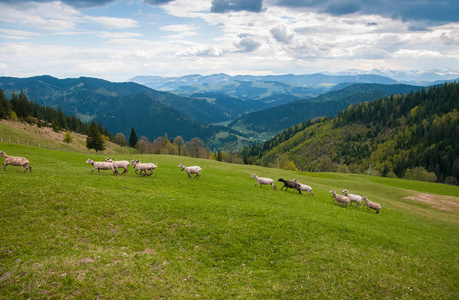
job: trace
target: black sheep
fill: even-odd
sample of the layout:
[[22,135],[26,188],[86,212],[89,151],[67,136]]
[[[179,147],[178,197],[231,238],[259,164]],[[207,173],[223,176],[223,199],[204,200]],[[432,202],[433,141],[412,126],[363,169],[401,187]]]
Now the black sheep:
[[289,181],[284,180],[283,178],[279,178],[278,181],[284,183],[284,185],[281,189],[281,190],[285,187],[287,192],[288,188],[296,189],[299,193],[299,194],[303,194],[301,192],[300,185],[297,183]]

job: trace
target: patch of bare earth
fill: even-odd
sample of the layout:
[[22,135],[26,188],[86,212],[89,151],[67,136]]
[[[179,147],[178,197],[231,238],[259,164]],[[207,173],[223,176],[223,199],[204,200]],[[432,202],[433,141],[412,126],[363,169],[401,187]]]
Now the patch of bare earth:
[[450,211],[454,211],[459,210],[459,198],[452,196],[436,195],[423,193],[419,192],[413,192],[414,195],[403,198],[408,200],[419,201],[431,205],[431,206],[440,210]]

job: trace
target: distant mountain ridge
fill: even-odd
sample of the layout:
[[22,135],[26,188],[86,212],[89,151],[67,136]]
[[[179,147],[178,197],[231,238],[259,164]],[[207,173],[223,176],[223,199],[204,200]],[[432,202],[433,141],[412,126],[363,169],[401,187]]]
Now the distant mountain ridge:
[[421,70],[381,70],[377,69],[369,70],[364,70],[352,69],[340,72],[332,73],[334,72],[326,72],[323,74],[332,75],[357,75],[362,74],[373,75],[377,75],[391,78],[400,82],[400,83],[420,85],[425,85],[440,84],[446,82],[454,81],[458,81],[459,77],[459,69],[441,68],[443,69]]
[[225,84],[230,82],[243,81],[255,82],[259,81],[270,82],[279,82],[297,86],[315,86],[321,84],[331,84],[333,85],[345,82],[362,83],[369,83],[392,84],[397,83],[396,80],[383,76],[370,74],[348,75],[329,75],[318,73],[314,74],[296,75],[292,74],[280,75],[267,75],[263,76],[247,75],[239,75],[233,76],[221,73],[206,76],[197,74],[175,77],[147,76],[137,76],[127,81],[139,83],[154,89],[168,91],[172,91],[184,86],[188,86],[210,84]]

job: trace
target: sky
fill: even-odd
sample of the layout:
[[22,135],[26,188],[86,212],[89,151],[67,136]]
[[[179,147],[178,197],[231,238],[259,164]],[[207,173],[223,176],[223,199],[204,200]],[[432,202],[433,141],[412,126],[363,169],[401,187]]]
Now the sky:
[[181,76],[191,74],[209,75],[219,73],[234,75],[309,74],[320,72],[338,72],[350,69],[412,70],[459,69],[459,1],[455,0],[60,0],[38,0],[34,1],[0,0],[0,76],[27,77],[47,74],[58,78],[96,77],[121,83],[139,75],[168,76]]

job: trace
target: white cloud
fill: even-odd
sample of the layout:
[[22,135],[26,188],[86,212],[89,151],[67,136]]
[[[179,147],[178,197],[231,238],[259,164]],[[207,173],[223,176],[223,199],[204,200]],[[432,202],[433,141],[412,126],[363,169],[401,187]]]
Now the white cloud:
[[107,39],[121,39],[126,38],[139,37],[143,36],[143,35],[139,33],[123,32],[108,32],[104,31],[102,32],[98,32],[97,35],[99,37]]
[[33,37],[33,36],[37,36],[41,35],[33,32],[21,30],[3,29],[0,28],[0,36],[4,38],[15,39],[29,39]]
[[105,27],[108,28],[124,29],[127,28],[138,27],[139,25],[137,21],[132,19],[126,18],[103,17],[98,17],[86,16],[82,19],[87,20],[96,23]]

